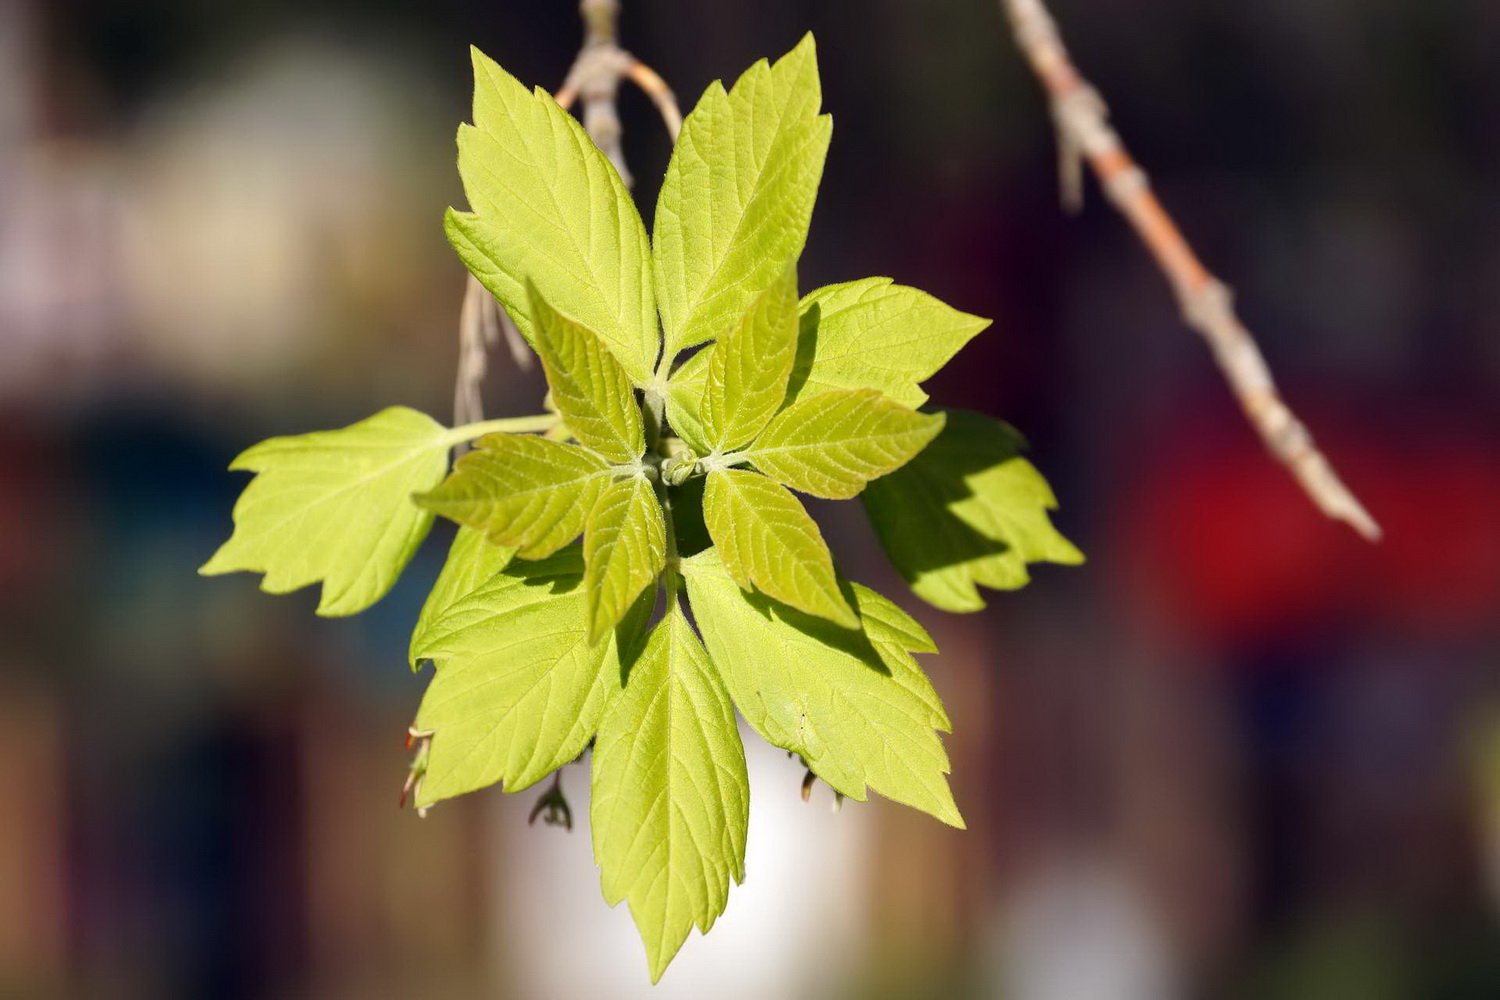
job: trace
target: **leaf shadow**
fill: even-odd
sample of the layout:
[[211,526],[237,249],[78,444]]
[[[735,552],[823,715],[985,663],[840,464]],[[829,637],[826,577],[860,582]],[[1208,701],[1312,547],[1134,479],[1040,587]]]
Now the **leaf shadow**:
[[816,354],[821,316],[821,303],[814,303],[799,317],[799,327],[797,349],[784,400],[794,399],[805,385],[810,374]]
[[[901,568],[910,577],[1013,551],[1010,543],[983,533],[958,515],[954,507],[977,496],[969,478],[989,472],[1011,461],[1021,461],[1021,436],[1005,424],[982,418],[988,425],[981,447],[967,437],[975,428],[962,426],[978,415],[948,410],[949,424],[940,436],[905,467],[871,484],[864,496],[866,509],[883,541],[898,531],[921,531],[921,544],[901,544]],[[904,513],[902,495],[917,494],[923,496],[923,525],[917,529],[897,526]],[[998,441],[993,434],[997,429],[1002,433]]]
[[[815,641],[852,657],[882,675],[891,676],[891,670],[880,655],[863,628],[851,629],[840,626],[828,620],[799,610],[757,591],[742,592],[744,598],[756,612],[769,621],[779,621]],[[857,601],[849,582],[840,578],[840,589],[850,607],[858,608]]]

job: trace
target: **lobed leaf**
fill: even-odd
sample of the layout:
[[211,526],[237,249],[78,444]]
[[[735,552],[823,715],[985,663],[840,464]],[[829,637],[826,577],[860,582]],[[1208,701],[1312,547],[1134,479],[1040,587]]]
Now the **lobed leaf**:
[[785,261],[795,261],[803,248],[831,133],[831,118],[818,115],[821,96],[813,38],[808,34],[796,48],[772,65],[757,61],[726,93],[719,82],[712,83],[684,122],[658,197],[653,238],[653,268],[668,360],[681,350],[721,335],[776,278]]
[[798,347],[798,316],[794,267],[789,266],[753,303],[732,329],[722,336],[708,354],[700,413],[707,446],[719,452],[753,441],[782,405]]
[[848,628],[858,628],[858,619],[839,590],[830,552],[815,522],[793,495],[783,487],[758,473],[733,469],[715,469],[708,474],[703,506],[705,523],[727,573],[744,589],[756,588],[775,599]]
[[986,606],[977,588],[1016,589],[1029,582],[1028,563],[1045,561],[1076,566],[1084,557],[1052,524],[1047,512],[1057,507],[1055,497],[1042,475],[1020,455],[1022,439],[1011,427],[973,412],[953,410],[939,436],[905,467],[873,483],[861,496],[884,550],[918,595],[941,609],[958,612],[975,611]]
[[929,398],[918,385],[941,369],[961,347],[989,325],[991,321],[963,313],[918,289],[895,284],[888,278],[870,278],[823,287],[810,293],[801,301],[801,325],[798,356],[790,384],[790,396],[794,401],[834,389],[876,388],[897,402],[916,408]]
[[666,555],[664,518],[652,485],[642,474],[613,482],[600,493],[588,518],[584,543],[585,570],[584,583],[588,596],[589,642],[596,642],[620,621],[643,590],[655,581],[665,564]]
[[940,731],[951,732],[951,723],[941,701],[912,653],[938,653],[937,647],[925,629],[892,601],[869,588],[854,582],[851,587],[866,636],[891,672],[892,676],[931,711],[931,725]]
[[638,212],[617,172],[575,120],[541,89],[530,91],[477,49],[473,51],[475,77],[474,126],[462,126],[458,134],[459,168],[472,213],[449,210],[444,220],[448,238],[469,269],[502,304],[530,344],[538,343],[524,281],[532,280],[550,304],[598,333],[630,377],[640,383],[650,378],[660,347],[650,269],[650,246]]
[[657,981],[695,924],[706,934],[726,905],[731,879],[743,881],[749,793],[745,756],[728,692],[680,608],[674,604],[621,685],[612,685],[593,753],[590,815],[595,859],[600,866],[603,894],[611,906],[626,898],[646,948],[653,981]]
[[431,527],[432,514],[410,503],[412,493],[433,488],[443,477],[451,444],[447,429],[422,413],[394,406],[344,429],[268,439],[239,454],[229,468],[257,473],[234,506],[234,533],[198,571],[206,576],[244,570],[264,573],[261,590],[283,594],[322,580],[319,615],[353,615],[376,602],[390,589]]
[[745,455],[763,473],[791,488],[823,498],[848,499],[858,495],[870,481],[890,473],[912,459],[943,429],[943,414],[922,414],[884,397],[877,390],[829,391],[793,404],[776,416]]
[[409,663],[414,671],[421,663],[415,652],[426,643],[433,622],[458,600],[468,596],[481,585],[487,582],[508,565],[516,552],[513,548],[492,544],[481,531],[465,527],[459,527],[439,575],[425,600],[409,644]]
[[435,490],[415,497],[419,505],[482,532],[495,544],[516,548],[522,559],[543,559],[578,537],[600,491],[607,485],[611,473],[605,460],[583,448],[535,436],[492,434],[477,439],[473,449],[456,462],[451,473]]
[[[935,730],[949,725],[939,700],[920,670],[892,669],[863,632],[851,632],[743,590],[735,582],[714,549],[683,560],[683,570],[694,615],[710,655],[737,708],[753,728],[771,744],[801,755],[813,772],[839,792],[858,801],[865,800],[868,788],[962,829],[963,824],[945,777],[951,766]],[[860,590],[855,597],[864,606]]]
[[650,608],[642,602],[604,642],[590,645],[586,637],[586,593],[581,550],[573,545],[541,561],[516,561],[478,590],[453,605],[435,621],[425,641],[413,653],[419,658],[434,660],[438,667],[419,709],[415,726],[432,733],[427,769],[414,795],[418,808],[502,781],[506,792],[521,791],[579,755],[596,731],[609,689],[622,674],[622,648],[629,652]]
[[534,284],[527,282],[537,346],[554,403],[572,433],[580,443],[615,463],[624,464],[639,461],[645,449],[643,422],[628,375],[593,331],[553,309],[540,294]]

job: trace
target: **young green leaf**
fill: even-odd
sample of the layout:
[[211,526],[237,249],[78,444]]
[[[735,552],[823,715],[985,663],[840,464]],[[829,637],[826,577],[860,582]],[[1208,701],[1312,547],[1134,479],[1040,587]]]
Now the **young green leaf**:
[[890,278],[868,279],[823,287],[810,293],[801,301],[801,328],[798,359],[789,385],[793,401],[833,389],[877,388],[896,401],[915,408],[921,406],[929,397],[917,386],[942,368],[960,348],[989,325],[991,321],[959,312],[919,289],[893,284]]
[[939,698],[912,653],[938,653],[936,645],[923,627],[885,596],[854,582],[851,587],[866,636],[891,672],[893,678],[931,710],[933,727],[944,732],[951,732],[951,723]]
[[708,345],[681,364],[669,379],[665,392],[666,416],[673,431],[700,454],[706,455],[715,450],[708,444],[708,436],[700,413],[709,364],[717,348],[717,343]]
[[870,481],[887,474],[907,463],[939,433],[944,423],[943,414],[923,414],[888,399],[875,390],[831,391],[796,402],[776,416],[745,455],[760,471],[791,488],[823,498],[846,499],[858,495]]
[[498,298],[529,342],[537,343],[524,282],[529,277],[552,305],[598,333],[630,376],[640,383],[650,378],[660,346],[650,272],[650,248],[639,214],[618,173],[574,119],[541,89],[531,92],[477,49],[473,53],[475,75],[474,126],[459,129],[459,169],[473,214],[449,210],[444,220],[449,239],[470,270]]
[[797,349],[798,327],[795,269],[789,266],[752,304],[731,330],[724,334],[709,353],[700,413],[707,444],[717,452],[752,442],[782,405]]
[[935,729],[947,728],[947,718],[924,676],[893,672],[862,633],[840,630],[819,619],[741,590],[712,549],[682,562],[692,609],[711,657],[742,716],[770,744],[802,755],[815,774],[844,795],[863,802],[867,788],[961,828],[963,824],[944,776],[951,767]]
[[848,628],[858,628],[858,620],[839,590],[831,556],[818,527],[799,502],[784,487],[754,472],[731,469],[715,469],[708,474],[704,502],[704,521],[728,573],[746,591],[754,587],[780,601]]
[[665,564],[665,530],[662,512],[651,482],[639,475],[613,482],[601,492],[588,518],[584,542],[585,570],[584,585],[588,595],[589,642],[596,642],[618,623],[642,591],[655,580]]
[[416,728],[433,732],[427,769],[415,797],[419,807],[499,782],[510,792],[522,790],[578,756],[594,734],[610,688],[621,675],[620,647],[632,648],[631,634],[645,621],[638,608],[604,643],[586,642],[586,589],[582,584],[583,563],[580,549],[573,545],[542,561],[516,561],[478,590],[453,605],[435,621],[426,640],[414,652],[418,658],[434,660],[438,668],[417,712]]
[[1020,455],[1021,438],[1011,427],[975,413],[951,410],[944,431],[908,465],[871,485],[861,496],[884,550],[918,596],[947,611],[976,611],[986,606],[977,588],[1016,589],[1030,581],[1026,564],[1044,561],[1072,565],[1083,562],[1083,555],[1053,527],[1047,512],[1056,507],[1055,497],[1040,473]]
[[600,491],[607,485],[610,473],[606,461],[586,449],[534,436],[491,434],[476,440],[473,449],[458,460],[449,476],[433,491],[414,497],[421,506],[486,534],[492,543],[515,548],[522,559],[543,559],[578,537]]
[[601,869],[603,895],[611,906],[626,898],[647,950],[652,980],[657,981],[695,924],[706,934],[725,907],[731,879],[743,881],[749,793],[745,757],[728,693],[682,611],[675,604],[654,631],[622,687],[612,687],[592,756],[591,824],[595,858]]
[[269,593],[285,593],[322,580],[323,585],[318,614],[329,616],[352,615],[376,602],[389,590],[431,527],[432,514],[410,503],[412,493],[434,487],[443,477],[451,444],[448,430],[420,412],[394,406],[344,429],[265,440],[237,456],[229,468],[257,473],[234,506],[234,533],[199,571],[206,576],[246,570],[265,573],[260,588]]
[[528,280],[530,307],[538,349],[555,405],[578,442],[616,463],[623,464],[639,461],[645,448],[641,411],[635,400],[629,376],[593,331],[553,309]]
[[809,34],[793,51],[769,67],[763,59],[750,68],[727,94],[719,83],[712,83],[684,123],[660,192],[655,217],[653,267],[666,344],[666,357],[722,334],[775,279],[784,262],[797,259],[804,245],[831,132],[831,119],[817,114],[822,99],[813,40]]
[[425,601],[409,643],[409,662],[414,671],[421,664],[415,653],[426,641],[433,622],[454,603],[467,596],[507,566],[515,553],[515,549],[492,544],[482,532],[466,527],[459,527],[440,573]]

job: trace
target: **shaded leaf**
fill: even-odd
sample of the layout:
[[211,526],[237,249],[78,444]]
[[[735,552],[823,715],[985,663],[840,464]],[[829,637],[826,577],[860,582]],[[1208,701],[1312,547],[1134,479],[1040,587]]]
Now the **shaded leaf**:
[[1041,474],[1019,454],[1023,439],[1007,425],[975,413],[953,410],[942,433],[907,466],[873,483],[861,496],[884,550],[918,595],[941,609],[958,612],[975,611],[985,606],[977,588],[1016,589],[1029,582],[1028,563],[1049,562],[1073,565],[1083,562],[1083,556],[1051,523],[1048,512],[1056,507],[1055,497]]

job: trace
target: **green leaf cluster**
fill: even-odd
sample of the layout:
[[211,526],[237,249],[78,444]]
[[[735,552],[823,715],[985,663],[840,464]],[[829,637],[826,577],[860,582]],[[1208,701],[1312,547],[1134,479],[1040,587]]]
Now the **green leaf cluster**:
[[[494,784],[519,792],[582,755],[592,743],[591,830],[605,898],[629,903],[657,979],[694,926],[706,933],[743,875],[749,792],[737,713],[763,739],[794,754],[840,795],[863,802],[871,790],[962,828],[941,739],[950,719],[914,655],[937,652],[926,631],[891,601],[845,578],[798,494],[837,500],[861,497],[882,544],[917,596],[954,611],[982,607],[977,587],[1020,587],[1030,563],[1081,559],[1047,517],[1055,501],[1010,428],[977,414],[925,410],[924,383],[988,323],[883,277],[823,287],[798,298],[797,273],[830,136],[811,36],[776,63],[757,62],[730,89],[713,83],[686,119],[659,193],[651,239],[619,177],[571,116],[476,51],[473,123],[459,129],[459,167],[471,210],[448,212],[445,228],[460,257],[509,312],[543,363],[552,413],[451,429],[399,407],[343,430],[264,441],[232,465],[256,473],[235,509],[235,532],[202,571],[257,570],[272,593],[322,581],[321,614],[354,614],[386,593],[439,514],[460,526],[413,633],[407,659],[436,668],[413,727],[424,742],[413,793],[419,807]],[[474,446],[449,467],[448,450],[466,440]]]

